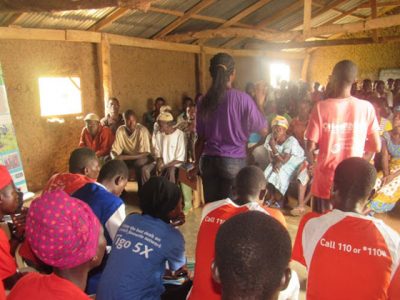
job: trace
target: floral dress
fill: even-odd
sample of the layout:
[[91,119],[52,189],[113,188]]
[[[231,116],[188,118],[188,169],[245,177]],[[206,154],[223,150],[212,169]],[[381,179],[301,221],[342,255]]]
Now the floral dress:
[[[375,191],[376,191],[370,204],[370,208],[377,213],[382,213],[387,212],[393,209],[397,202],[400,198],[400,175],[387,184],[381,186],[382,184],[383,172],[379,172],[377,180],[375,186]],[[400,144],[394,144],[391,139],[390,132],[384,132],[382,137],[386,143],[388,151],[391,157],[389,162],[389,166],[390,174],[394,173],[400,169]]]
[[[276,150],[281,154],[290,154],[291,156],[289,160],[284,164],[283,164],[278,172],[274,172],[272,163],[269,164],[264,172],[266,178],[268,183],[272,184],[283,196],[286,192],[292,179],[296,177],[297,171],[300,166],[305,160],[305,154],[303,149],[298,142],[296,138],[292,136],[288,136],[286,140],[280,145],[276,144]],[[269,143],[271,136],[271,134],[267,136],[264,146],[268,151],[272,151]]]

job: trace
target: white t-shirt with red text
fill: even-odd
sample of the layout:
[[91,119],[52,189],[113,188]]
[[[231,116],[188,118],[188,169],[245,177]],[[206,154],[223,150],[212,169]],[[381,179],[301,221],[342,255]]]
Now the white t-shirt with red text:
[[364,153],[367,138],[375,131],[379,132],[379,126],[373,106],[367,101],[358,99],[353,97],[342,99],[329,99],[317,102],[311,114],[309,122],[305,134],[305,139],[317,143],[319,147],[319,152],[312,185],[312,194],[317,197],[328,199],[330,198],[330,192],[335,170],[338,164],[345,159],[351,157],[362,157]]
[[294,246],[292,258],[306,266],[308,270],[307,293],[307,300],[319,299],[330,300],[342,299],[363,300],[400,299],[400,271],[399,267],[400,259],[400,236],[382,221],[371,217],[363,216],[359,214],[334,210],[321,216],[313,215],[305,215],[305,221],[301,222]]

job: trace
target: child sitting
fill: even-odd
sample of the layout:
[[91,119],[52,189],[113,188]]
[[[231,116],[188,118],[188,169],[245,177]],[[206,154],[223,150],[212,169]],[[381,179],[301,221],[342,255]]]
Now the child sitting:
[[143,214],[133,214],[127,217],[116,234],[113,247],[102,275],[97,292],[96,300],[104,300],[159,299],[164,291],[162,280],[165,270],[166,261],[171,271],[176,271],[184,267],[186,262],[183,236],[174,226],[182,224],[184,220],[184,216],[182,212],[182,202],[180,190],[177,186],[163,177],[151,177],[139,191],[140,208]]
[[308,270],[307,299],[396,299],[400,299],[400,274],[399,267],[400,239],[399,235],[380,220],[362,215],[376,180],[376,172],[374,167],[364,159],[354,157],[342,161],[336,169],[334,177],[333,198],[334,210],[323,215],[311,218],[305,214],[306,221],[299,227],[293,251],[293,258],[306,266]]
[[253,210],[260,211],[275,218],[286,227],[285,219],[280,211],[275,209],[262,206],[263,196],[267,183],[263,172],[260,168],[253,166],[249,166],[242,169],[238,174],[235,181],[235,187],[236,197],[233,201],[229,199],[220,200],[206,205],[203,210],[202,219],[197,239],[196,252],[196,264],[193,283],[193,287],[188,298],[189,300],[198,299],[216,300],[221,298],[220,286],[216,284],[212,281],[211,265],[215,255],[214,248],[215,239],[219,228],[225,221],[237,214]]
[[[126,186],[129,172],[127,167],[124,161],[117,160],[113,160],[108,162],[102,167],[98,178],[98,182],[94,183],[88,183],[71,195],[81,200],[88,204],[98,218],[104,229],[104,233],[107,243],[107,250],[111,250],[112,243],[118,229],[126,217],[125,210],[125,206],[123,202],[119,197]],[[98,267],[90,272],[86,292],[89,294],[95,294],[97,289],[98,282],[105,265],[107,255],[106,254],[103,263]]]
[[29,209],[26,224],[26,236],[33,251],[38,258],[48,265],[53,266],[53,273],[49,275],[31,273],[23,277],[12,290],[8,298],[10,300],[28,299],[33,300],[45,300],[49,299],[56,300],[85,300],[90,299],[84,292],[89,271],[101,263],[105,249],[105,241],[101,224],[88,205],[81,201],[71,197],[62,191],[46,193],[33,201]]
[[214,280],[221,283],[222,291],[222,299],[226,299],[233,300],[237,299],[244,300],[270,300],[277,299],[280,291],[286,289],[290,281],[291,271],[289,267],[291,252],[291,243],[289,235],[287,231],[279,222],[263,213],[256,211],[250,211],[234,216],[221,225],[216,238],[215,245],[215,260],[212,267]]

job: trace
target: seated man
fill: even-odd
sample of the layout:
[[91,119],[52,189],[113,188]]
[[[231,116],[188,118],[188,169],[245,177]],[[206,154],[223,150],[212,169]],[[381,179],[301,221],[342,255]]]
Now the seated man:
[[160,114],[158,118],[159,130],[153,137],[154,157],[156,161],[143,167],[142,180],[144,184],[150,177],[154,169],[157,176],[164,176],[171,182],[175,183],[177,174],[178,168],[185,160],[186,152],[185,135],[181,130],[174,128],[174,119],[171,113],[165,112]]
[[[291,242],[289,234],[281,224],[272,218],[258,211],[250,211],[235,216],[228,220],[222,225],[218,232],[215,243],[215,260],[213,264],[213,278],[221,284],[222,292],[222,299],[226,299],[233,300],[238,299],[243,300],[247,299],[256,300],[273,300],[278,299],[280,291],[286,289],[290,281],[290,277],[291,271],[289,267],[291,252]],[[298,298],[284,298],[287,299],[299,299]]]
[[98,159],[94,151],[88,148],[78,148],[71,152],[69,163],[69,173],[58,173],[52,176],[44,188],[42,192],[57,190],[64,190],[67,194],[71,194],[86,184],[92,182],[96,180],[99,174],[100,168]]
[[368,199],[374,186],[376,178],[376,172],[373,166],[364,159],[353,157],[343,161],[337,166],[334,177],[333,198],[334,210],[321,216],[314,216],[305,215],[299,227],[293,251],[293,259],[305,265],[308,270],[307,299],[396,299],[400,299],[400,271],[399,267],[400,239],[399,235],[380,220],[362,214],[368,203]]
[[[88,183],[71,195],[81,200],[88,204],[98,218],[104,229],[104,233],[107,243],[108,250],[110,250],[116,233],[126,216],[125,211],[125,206],[122,200],[119,198],[127,183],[128,175],[128,169],[126,165],[123,161],[113,160],[108,162],[101,168],[97,183]],[[89,294],[95,294],[97,289],[97,285],[106,261],[104,258],[102,265],[93,270],[89,273],[88,284],[85,291]]]
[[161,111],[160,112],[160,108],[166,104],[165,98],[159,97],[155,99],[154,104],[154,110],[151,110],[144,114],[143,116],[143,120],[144,124],[149,131],[150,132],[154,131],[153,130],[153,127],[156,122],[157,118]]
[[238,173],[235,183],[235,189],[237,196],[235,200],[226,199],[207,204],[203,209],[202,220],[198,234],[196,249],[196,263],[193,283],[193,287],[188,298],[189,300],[200,299],[205,299],[209,300],[221,298],[221,290],[219,285],[215,284],[212,280],[211,266],[214,259],[215,253],[214,245],[216,236],[221,224],[230,218],[238,214],[248,211],[255,210],[260,211],[275,218],[285,226],[286,226],[285,218],[279,210],[262,206],[263,196],[267,184],[262,170],[254,166],[249,166],[244,168]]
[[82,131],[80,140],[79,147],[86,147],[91,149],[96,152],[96,155],[102,160],[106,159],[109,155],[114,139],[114,135],[108,127],[104,127],[100,125],[99,118],[96,114],[90,113],[84,119],[85,123],[85,127]]
[[119,126],[124,125],[124,121],[122,116],[123,115],[119,113],[120,104],[118,99],[114,97],[113,97],[108,100],[108,104],[107,106],[108,110],[108,114],[103,118],[99,121],[102,126],[110,128],[114,136],[116,132],[119,127]]
[[149,162],[149,155],[151,151],[150,136],[149,131],[142,125],[137,122],[137,117],[133,110],[128,110],[123,113],[125,125],[120,126],[117,130],[114,143],[111,150],[111,155],[113,159],[118,159],[126,161],[128,167],[132,167],[135,169],[136,177],[138,182],[139,190],[142,185],[142,167]]
[[[5,299],[4,292],[4,286],[9,290],[22,275],[18,272],[15,260],[11,255],[12,250],[9,239],[4,231],[0,228],[0,262],[1,260],[0,269],[0,299]],[[19,202],[17,192],[11,176],[6,167],[1,165],[0,166],[0,220],[3,220],[4,215],[15,214],[19,207]],[[12,239],[15,238],[13,234]]]

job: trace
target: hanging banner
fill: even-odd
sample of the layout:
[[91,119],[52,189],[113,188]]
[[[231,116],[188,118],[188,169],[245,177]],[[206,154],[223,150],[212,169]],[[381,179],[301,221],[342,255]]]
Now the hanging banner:
[[6,90],[4,82],[3,73],[0,65],[0,164],[5,165],[9,171],[12,177],[15,184],[23,193],[27,193],[27,187],[21,159],[18,146],[9,108]]

